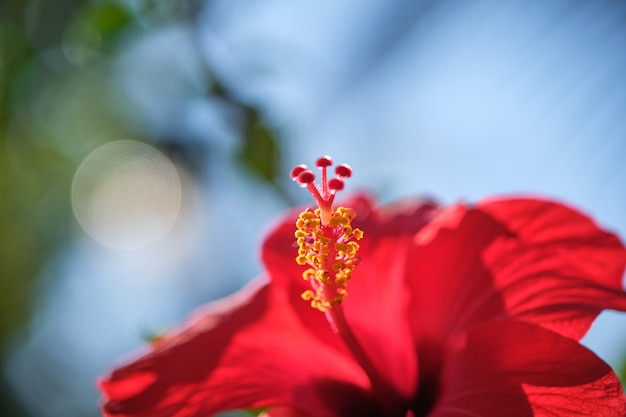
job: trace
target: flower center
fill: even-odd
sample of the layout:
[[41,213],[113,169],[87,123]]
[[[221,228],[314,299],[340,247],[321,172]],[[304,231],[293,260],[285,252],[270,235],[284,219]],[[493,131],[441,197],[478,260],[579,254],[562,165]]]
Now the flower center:
[[370,379],[372,387],[386,416],[406,415],[406,408],[401,398],[381,371],[371,360],[347,322],[341,304],[347,293],[347,283],[352,277],[352,271],[360,262],[360,258],[357,254],[359,247],[358,241],[363,237],[363,231],[350,225],[356,214],[352,209],[341,207],[333,210],[333,203],[336,193],[344,188],[344,178],[351,177],[352,171],[348,165],[340,165],[335,168],[335,177],[329,180],[327,176],[327,170],[332,164],[332,159],[326,155],[317,160],[316,166],[321,169],[322,178],[320,187],[315,185],[315,174],[304,165],[295,166],[291,172],[292,178],[311,193],[318,206],[315,210],[308,209],[301,213],[296,223],[297,230],[295,234],[299,248],[296,263],[309,266],[301,275],[312,287],[302,293],[302,298],[310,302],[312,307],[324,313],[331,327],[341,338]]
[[356,216],[352,209],[339,207],[335,210],[332,206],[336,193],[344,187],[343,178],[350,177],[352,170],[348,165],[338,165],[335,170],[336,176],[328,181],[327,168],[332,165],[331,157],[325,156],[318,159],[316,164],[322,171],[321,187],[314,185],[315,174],[304,165],[297,165],[291,172],[291,177],[302,186],[308,188],[318,205],[316,210],[308,209],[301,213],[296,223],[297,230],[295,234],[299,248],[296,262],[300,265],[309,265],[308,269],[303,272],[302,277],[311,284],[311,289],[302,292],[302,298],[310,303],[313,308],[326,312],[335,304],[340,303],[347,294],[347,283],[352,277],[352,271],[360,261],[357,252],[359,248],[358,242],[364,234],[360,229],[351,227],[351,221]]

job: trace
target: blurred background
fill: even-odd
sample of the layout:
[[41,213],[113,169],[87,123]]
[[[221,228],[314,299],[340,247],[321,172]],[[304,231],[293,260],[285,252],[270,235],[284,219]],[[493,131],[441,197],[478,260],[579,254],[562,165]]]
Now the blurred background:
[[[343,1],[225,0],[1,0],[0,5],[0,347],[0,415],[14,417],[98,417],[95,378],[151,336],[180,322],[197,305],[233,292],[262,270],[257,255],[264,231],[286,208],[309,199],[288,177],[289,168],[327,154],[352,165],[356,173],[346,186],[350,191],[368,187],[383,201],[416,194],[429,194],[444,203],[472,201],[494,194],[530,193],[547,196],[578,206],[607,228],[626,237],[626,4],[620,0],[577,1],[417,0]],[[623,376],[626,353],[626,314],[603,313],[584,341]]]

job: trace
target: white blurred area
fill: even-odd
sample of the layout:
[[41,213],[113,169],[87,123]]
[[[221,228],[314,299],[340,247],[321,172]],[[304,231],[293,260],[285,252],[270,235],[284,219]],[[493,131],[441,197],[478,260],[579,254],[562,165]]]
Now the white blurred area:
[[170,230],[178,216],[181,202],[181,185],[175,166],[160,152],[150,145],[134,141],[125,140],[112,142],[97,148],[83,160],[74,177],[71,196],[75,216],[87,234],[103,245],[116,249],[138,249],[154,243],[163,238]]
[[[9,369],[15,389],[38,417],[96,416],[97,393],[92,382],[120,356],[141,345],[143,334],[167,328],[182,320],[193,307],[234,290],[261,271],[257,252],[267,225],[287,208],[270,187],[250,178],[231,162],[236,141],[216,103],[200,94],[207,82],[201,68],[207,63],[238,95],[263,108],[270,121],[282,129],[286,184],[291,165],[313,162],[320,155],[331,154],[337,163],[349,163],[355,171],[345,189],[372,188],[384,201],[424,192],[447,204],[461,199],[471,201],[495,194],[534,193],[567,202],[592,215],[602,225],[626,237],[626,124],[623,117],[626,111],[626,4],[616,1],[583,2],[467,1],[269,1],[221,0],[207,2],[194,26],[168,25],[130,44],[120,57],[113,78],[133,106],[131,116],[153,133],[185,132],[185,137],[202,142],[211,150],[204,163],[209,168],[201,176],[188,176],[168,160],[137,174],[119,158],[116,163],[129,173],[131,181],[94,182],[88,166],[78,170],[75,183],[74,205],[80,224],[95,240],[80,233],[42,275],[61,276],[43,301],[35,322],[17,345]],[[615,368],[622,363],[626,349],[626,314],[604,313],[583,341]],[[292,195],[305,203],[307,194],[295,186]],[[124,184],[126,188],[113,187],[115,199],[111,200],[109,184]],[[120,215],[99,217],[103,210]],[[130,200],[138,204],[130,208],[121,203]]]

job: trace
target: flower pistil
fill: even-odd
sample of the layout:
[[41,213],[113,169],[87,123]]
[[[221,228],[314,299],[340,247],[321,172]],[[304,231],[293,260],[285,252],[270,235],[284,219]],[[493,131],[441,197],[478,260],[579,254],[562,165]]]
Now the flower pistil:
[[333,209],[333,203],[336,193],[344,188],[344,178],[351,177],[352,169],[347,165],[338,165],[335,170],[336,177],[329,180],[327,176],[327,168],[333,165],[330,156],[323,156],[316,161],[316,166],[322,170],[321,186],[315,185],[315,174],[304,165],[295,166],[291,172],[292,179],[308,189],[319,207],[315,210],[307,209],[300,214],[296,222],[296,230],[295,234],[299,248],[296,262],[300,265],[309,267],[302,273],[303,279],[309,282],[311,288],[304,291],[301,296],[305,300],[310,302],[312,307],[324,313],[333,331],[338,334],[367,375],[386,415],[404,415],[405,405],[391,383],[370,358],[351,328],[343,312],[342,303],[347,294],[347,284],[352,277],[353,270],[362,261],[357,253],[359,249],[359,241],[363,236],[363,231],[352,227],[351,223],[355,216],[355,211],[350,208],[340,207]]
[[343,188],[343,179],[351,175],[351,168],[347,165],[338,165],[335,170],[337,177],[327,180],[327,168],[332,165],[331,157],[325,156],[318,159],[316,165],[322,170],[322,182],[319,188],[314,184],[315,174],[304,165],[298,165],[291,172],[292,178],[302,186],[307,187],[318,204],[318,208],[314,210],[308,209],[301,213],[296,223],[297,230],[295,234],[299,248],[296,262],[300,265],[309,265],[308,269],[303,272],[302,276],[312,287],[302,293],[302,298],[310,303],[313,308],[326,312],[335,304],[340,303],[347,294],[347,283],[352,277],[352,270],[360,261],[357,252],[359,248],[357,241],[363,237],[363,231],[350,225],[356,214],[351,208],[339,207],[334,210],[332,206],[335,194]]

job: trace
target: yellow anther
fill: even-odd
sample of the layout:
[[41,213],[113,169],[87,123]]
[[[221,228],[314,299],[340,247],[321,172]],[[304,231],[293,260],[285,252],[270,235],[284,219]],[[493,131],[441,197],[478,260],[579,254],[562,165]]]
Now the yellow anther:
[[316,280],[320,282],[321,283],[326,284],[330,282],[330,275],[327,270],[321,269],[319,269],[316,273]]
[[356,252],[357,252],[359,248],[359,244],[355,242],[348,242],[344,251],[350,259],[356,256]]
[[[331,213],[328,225],[322,225],[320,209],[313,211],[309,210],[302,212],[296,222],[297,229],[295,235],[299,247],[296,262],[300,265],[306,265],[310,266],[302,274],[302,278],[311,283],[312,289],[307,290],[302,293],[302,298],[310,302],[312,307],[320,311],[325,312],[335,304],[340,303],[347,294],[346,287],[347,281],[352,278],[352,271],[357,263],[357,252],[360,246],[354,241],[362,238],[363,232],[359,229],[353,229],[350,223],[354,216],[354,211],[340,207]],[[331,290],[326,286],[334,283]]]
[[306,280],[314,279],[316,275],[316,273],[315,269],[311,268],[309,268],[303,272],[302,275],[303,279]]
[[[337,273],[337,277],[336,280],[340,280],[344,283],[352,278],[351,272],[347,270],[346,271],[340,272]],[[342,285],[341,285],[342,287],[344,286]]]
[[355,216],[355,212],[351,208],[339,207],[335,212],[339,216],[347,218],[349,221],[353,220]]
[[330,222],[330,226],[333,227],[342,226],[346,226],[348,223],[349,225],[349,220],[347,218],[343,217],[333,217]]
[[330,306],[328,303],[320,300],[319,300],[316,299],[311,301],[311,306],[316,309],[323,313],[325,313],[327,311]]
[[338,251],[342,252],[346,252],[349,250],[349,246],[348,244],[340,243],[336,243],[335,245],[335,249]]

